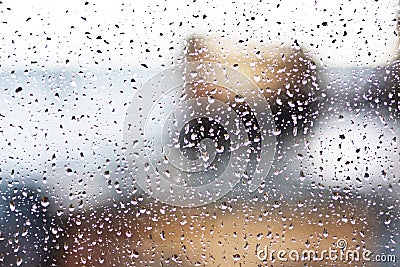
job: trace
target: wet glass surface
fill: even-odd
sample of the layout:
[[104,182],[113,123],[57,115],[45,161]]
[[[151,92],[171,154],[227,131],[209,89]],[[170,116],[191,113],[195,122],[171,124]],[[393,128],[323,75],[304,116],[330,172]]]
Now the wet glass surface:
[[[366,266],[395,266],[400,256],[398,249],[400,162],[400,97],[398,47],[398,5],[394,0],[387,3],[360,1],[323,3],[319,1],[253,3],[145,2],[67,2],[57,4],[50,2],[16,4],[10,1],[0,2],[1,26],[0,185],[0,266]],[[324,249],[328,252],[320,259],[309,255],[310,251],[320,255]],[[338,258],[332,259],[329,250],[336,250]],[[305,251],[309,258],[295,257]]]

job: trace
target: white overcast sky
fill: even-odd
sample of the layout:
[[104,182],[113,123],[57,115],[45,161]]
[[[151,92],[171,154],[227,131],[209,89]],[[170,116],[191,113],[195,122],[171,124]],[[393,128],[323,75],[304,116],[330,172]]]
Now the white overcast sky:
[[[326,66],[375,65],[383,64],[394,57],[398,44],[396,29],[397,0],[378,1],[368,0],[349,1],[345,0],[304,0],[284,1],[268,0],[251,4],[240,1],[230,4],[226,1],[148,1],[87,1],[62,1],[39,0],[35,1],[4,1],[0,6],[0,49],[1,66],[9,68],[22,68],[26,65],[35,64],[49,68],[55,65],[62,65],[68,59],[71,67],[82,66],[92,67],[95,61],[115,67],[139,67],[143,63],[152,68],[156,68],[163,64],[168,65],[179,53],[184,39],[193,34],[227,35],[229,39],[249,38],[257,41],[262,40],[273,43],[285,42],[290,43],[295,39],[308,50]],[[322,22],[327,22],[326,26],[322,26]],[[101,40],[95,38],[101,36]],[[150,52],[146,53],[146,47]]]

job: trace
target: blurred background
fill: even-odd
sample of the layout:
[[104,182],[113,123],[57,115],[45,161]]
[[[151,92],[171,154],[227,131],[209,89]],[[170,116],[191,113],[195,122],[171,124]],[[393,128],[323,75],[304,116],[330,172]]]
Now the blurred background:
[[[0,261],[2,266],[302,266],[321,266],[312,262],[263,262],[256,257],[257,249],[265,245],[272,249],[326,249],[341,238],[346,238],[349,248],[361,251],[368,249],[376,254],[400,256],[397,246],[399,241],[400,127],[398,37],[398,1],[311,1],[236,2],[174,1],[141,3],[136,1],[0,1],[0,70],[1,80],[0,135]],[[243,181],[215,203],[195,208],[185,208],[164,204],[150,197],[137,185],[127,162],[123,131],[125,116],[131,100],[144,83],[155,74],[172,66],[189,61],[207,61],[218,62],[241,71],[259,87],[271,108],[275,122],[276,150],[271,170],[265,174],[265,182],[254,192],[248,192]],[[394,262],[361,262],[339,263],[325,260],[323,266],[396,266]]]

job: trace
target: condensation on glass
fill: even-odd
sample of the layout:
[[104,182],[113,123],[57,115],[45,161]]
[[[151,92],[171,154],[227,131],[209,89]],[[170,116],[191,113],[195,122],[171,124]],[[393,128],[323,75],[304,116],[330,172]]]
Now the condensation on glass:
[[400,256],[397,246],[399,242],[400,90],[398,50],[398,1],[318,1],[270,1],[248,2],[148,1],[142,3],[130,1],[0,2],[0,71],[1,75],[0,136],[0,266],[339,266],[395,266]]

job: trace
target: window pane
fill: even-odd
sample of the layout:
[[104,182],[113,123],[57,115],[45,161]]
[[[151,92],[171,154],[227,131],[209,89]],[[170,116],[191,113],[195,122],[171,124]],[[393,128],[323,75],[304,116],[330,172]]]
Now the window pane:
[[398,1],[336,1],[280,1],[238,2],[148,1],[141,3],[132,1],[0,2],[1,24],[0,66],[2,90],[0,110],[0,266],[337,266],[341,262],[347,266],[395,266],[400,255],[398,249],[400,153],[399,148],[400,128],[398,38]]

